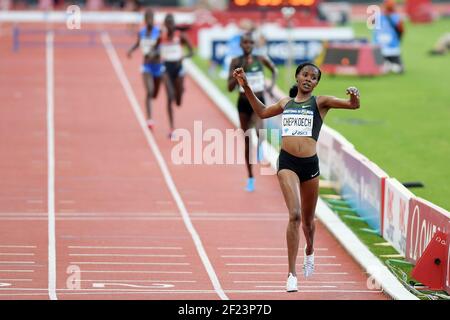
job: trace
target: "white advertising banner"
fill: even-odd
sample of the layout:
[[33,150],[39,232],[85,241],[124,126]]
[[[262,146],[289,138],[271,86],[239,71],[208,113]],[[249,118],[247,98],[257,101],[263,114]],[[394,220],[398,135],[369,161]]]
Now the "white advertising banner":
[[324,124],[320,133],[317,145],[317,150],[318,156],[320,160],[320,166],[321,176],[328,180],[335,182],[338,182],[339,172],[343,172],[341,157],[342,159],[341,151],[344,147],[353,149],[354,147],[348,140],[339,133]]
[[388,178],[385,183],[385,193],[383,211],[383,237],[401,254],[405,257],[407,236],[409,211],[409,201],[414,195],[398,181],[393,178]]

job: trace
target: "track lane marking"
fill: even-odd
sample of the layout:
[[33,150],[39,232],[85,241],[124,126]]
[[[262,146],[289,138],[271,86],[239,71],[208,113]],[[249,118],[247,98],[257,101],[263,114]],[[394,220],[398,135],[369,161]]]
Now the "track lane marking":
[[84,257],[158,257],[177,258],[186,257],[186,255],[162,255],[142,254],[119,254],[115,253],[107,254],[81,254],[78,253],[74,254],[69,254],[69,256]]
[[[221,255],[222,258],[282,258],[286,259],[287,257],[287,255],[280,256],[276,256],[258,255]],[[319,256],[315,255],[315,258],[332,259],[336,258],[336,256]],[[300,258],[304,258],[304,255],[299,255],[296,257]]]
[[146,271],[140,270],[80,270],[80,273],[131,273],[139,273],[146,274],[144,273],[153,274],[191,274],[194,272],[190,271],[150,271],[144,270]]
[[118,249],[143,250],[181,250],[184,248],[180,247],[149,247],[129,246],[68,246],[69,249]]
[[[286,266],[286,264],[285,263],[281,264],[267,263],[226,263],[227,266]],[[341,264],[324,264],[316,263],[313,265],[318,266],[323,266],[330,267],[341,266]],[[301,263],[297,263],[297,267],[298,266],[304,265]]]
[[[286,272],[274,272],[256,271],[230,271],[229,274],[286,274]],[[350,273],[344,272],[314,272],[315,275],[347,275]]]
[[100,280],[94,279],[85,279],[81,280],[74,280],[74,282],[119,282],[142,283],[162,282],[173,283],[195,283],[198,281],[194,280],[150,280],[146,279],[146,280],[126,279],[123,280],[115,279]]
[[70,262],[71,265],[161,265],[168,266],[172,265],[181,266],[186,266],[191,264],[189,263],[173,263],[167,262],[169,263],[161,262],[162,263],[156,262]]
[[[243,280],[241,281],[235,280],[232,282],[237,283],[285,283],[285,281],[275,280]],[[336,284],[356,284],[359,282],[353,281],[317,281],[305,280],[304,283],[317,283]]]
[[[262,251],[269,250],[280,250],[287,251],[287,249],[286,248],[276,247],[254,247],[256,248],[250,247],[218,247],[218,250],[264,250]],[[328,248],[314,248],[315,251],[328,251]]]
[[36,246],[28,246],[22,245],[24,246],[20,245],[0,245],[0,248],[36,248]]
[[[114,289],[92,288],[90,289],[57,289],[57,292],[61,294],[86,294],[86,295],[94,293],[102,294],[111,293],[139,293],[141,294],[154,293],[216,293],[216,290],[208,290],[194,289],[190,290],[174,289],[161,290],[155,289]],[[295,294],[308,293],[377,293],[384,292],[381,290],[355,290],[336,289],[332,290],[303,290]],[[251,289],[247,290],[224,290],[228,293],[286,293],[286,290],[254,290]],[[32,288],[0,288],[0,292],[5,291],[45,291],[48,289]]]
[[57,300],[56,289],[56,248],[55,225],[55,150],[54,115],[54,33],[50,31],[46,35],[46,57],[47,111],[47,138],[48,178],[47,202],[48,208],[48,292],[50,300]]
[[103,44],[110,59],[116,73],[129,101],[148,143],[157,161],[169,189],[179,209],[186,227],[192,238],[198,253],[205,268],[212,284],[216,292],[222,300],[227,300],[229,299],[222,288],[218,278],[204,248],[199,235],[194,227],[184,204],[171,176],[164,159],[154,138],[148,129],[142,111],[120,61],[108,34],[109,33],[102,33],[101,38]]

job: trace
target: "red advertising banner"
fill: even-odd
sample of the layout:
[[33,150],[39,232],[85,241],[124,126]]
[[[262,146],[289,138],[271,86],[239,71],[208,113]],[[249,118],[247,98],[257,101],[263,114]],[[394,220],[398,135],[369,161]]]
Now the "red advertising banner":
[[406,249],[406,259],[415,264],[422,254],[434,235],[437,231],[448,232],[450,216],[449,212],[421,198],[414,198],[410,200],[409,207],[408,227]]
[[405,4],[405,8],[406,12],[409,16],[410,20],[414,23],[425,23],[433,21],[433,8],[431,0],[407,0]]

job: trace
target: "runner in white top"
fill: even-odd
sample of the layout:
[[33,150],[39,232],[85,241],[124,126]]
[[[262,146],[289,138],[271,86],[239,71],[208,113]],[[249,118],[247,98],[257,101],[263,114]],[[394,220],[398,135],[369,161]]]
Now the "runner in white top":
[[[169,118],[169,123],[170,127],[169,138],[171,138],[174,128],[174,118],[172,104],[174,100],[176,104],[180,108],[184,89],[184,72],[182,63],[183,59],[191,57],[193,54],[193,49],[191,44],[185,33],[180,31],[175,24],[175,20],[173,14],[168,13],[166,16],[164,22],[164,29],[158,42],[162,60],[165,67],[164,81],[166,86],[167,94],[167,107]],[[188,53],[184,54],[183,46],[187,47]]]

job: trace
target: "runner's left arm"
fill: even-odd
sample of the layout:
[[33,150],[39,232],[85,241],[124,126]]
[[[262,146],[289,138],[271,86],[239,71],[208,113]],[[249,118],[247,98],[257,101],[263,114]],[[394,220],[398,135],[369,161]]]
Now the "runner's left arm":
[[132,53],[139,47],[140,43],[140,38],[138,33],[137,38],[137,40],[133,46],[127,51],[127,54],[128,58],[131,58]]
[[274,104],[267,106],[258,99],[250,87],[245,73],[242,67],[238,67],[233,72],[233,76],[236,80],[243,88],[246,96],[252,108],[257,115],[262,119],[269,118],[281,114],[283,111],[285,106],[290,99],[291,98],[283,98]]
[[329,108],[352,109],[358,109],[360,106],[360,95],[359,90],[355,87],[350,87],[346,89],[347,95],[350,95],[349,99],[342,99],[332,96],[320,96],[317,98],[317,102],[320,108],[331,109]]
[[187,47],[188,51],[188,54],[183,57],[183,59],[192,57],[194,53],[193,52],[193,48],[191,43],[188,37],[183,33],[182,33],[180,37],[182,39],[180,39],[182,44]]
[[261,60],[264,66],[265,66],[270,70],[272,74],[271,81],[272,81],[269,87],[268,89],[267,87],[268,92],[272,97],[273,95],[272,91],[276,83],[276,82],[278,75],[278,71],[276,67],[270,58],[266,56],[261,56]]

